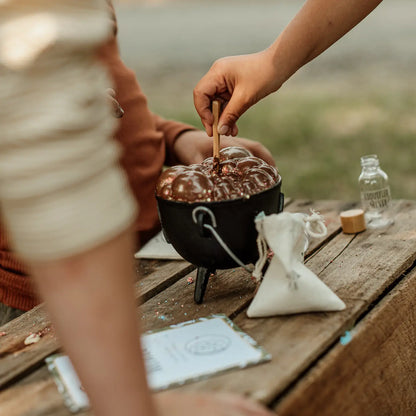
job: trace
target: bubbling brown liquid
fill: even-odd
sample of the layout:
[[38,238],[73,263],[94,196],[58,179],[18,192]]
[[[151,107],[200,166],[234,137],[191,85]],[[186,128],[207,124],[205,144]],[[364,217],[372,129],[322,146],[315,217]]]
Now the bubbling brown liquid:
[[203,202],[220,201],[241,198],[247,198],[271,187],[280,179],[277,169],[261,159],[254,156],[246,149],[239,147],[228,147],[220,150],[220,174],[213,169],[213,157],[207,158],[201,164],[186,166],[179,165],[169,168],[162,173],[157,182],[156,192],[158,196],[165,199],[186,202]]

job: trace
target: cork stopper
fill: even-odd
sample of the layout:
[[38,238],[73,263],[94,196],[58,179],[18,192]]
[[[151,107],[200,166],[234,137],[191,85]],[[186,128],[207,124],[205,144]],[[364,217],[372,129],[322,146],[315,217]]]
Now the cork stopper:
[[358,233],[364,231],[366,227],[364,215],[364,211],[361,209],[352,209],[350,210],[341,212],[340,216],[341,224],[344,233],[349,234],[353,234]]

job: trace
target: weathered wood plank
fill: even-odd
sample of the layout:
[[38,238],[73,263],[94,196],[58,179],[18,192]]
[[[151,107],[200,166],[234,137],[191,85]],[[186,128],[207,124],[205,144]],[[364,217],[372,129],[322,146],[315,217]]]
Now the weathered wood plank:
[[[154,329],[209,315],[215,313],[223,313],[229,316],[234,316],[246,306],[251,299],[256,286],[249,273],[244,271],[239,268],[234,269],[222,270],[218,272],[210,278],[204,303],[196,306],[193,300],[194,284],[187,284],[187,278],[184,278],[167,289],[143,304],[141,309],[138,312],[145,329]],[[188,277],[195,277],[196,272],[192,272]]]
[[[193,285],[187,285],[187,279],[181,279],[171,287],[143,304],[140,315],[146,327],[152,329],[165,326],[169,324],[208,315],[212,313],[224,313],[230,316],[234,316],[250,302],[255,286],[251,280],[249,274],[244,272],[240,269],[232,269],[224,271],[220,271],[217,275],[212,277],[209,284],[209,290],[212,296],[207,298],[203,305],[195,306],[193,302]],[[335,218],[339,209],[339,203],[326,202],[320,205],[314,204],[322,211],[328,213]],[[306,212],[311,204],[302,202],[299,206],[293,205],[294,212]],[[19,391],[11,396],[14,401],[17,396],[22,400],[21,394],[31,396],[25,391]],[[56,400],[51,400],[51,409],[55,409]],[[335,232],[339,225],[328,225]],[[45,408],[40,414],[47,414],[49,407]],[[51,385],[42,388],[53,389]],[[233,296],[229,297],[231,292]],[[191,276],[195,275],[194,271]]]
[[[255,286],[251,280],[249,274],[239,268],[222,271],[211,278],[208,289],[211,296],[207,296],[203,305],[195,306],[193,302],[193,285],[187,285],[187,277],[195,276],[195,272],[179,280],[170,287],[143,304],[139,314],[145,326],[152,329],[215,313],[224,313],[232,317],[245,307],[251,300]],[[306,201],[295,205],[290,204],[290,209],[295,212],[307,212],[311,206],[318,210],[327,217],[335,219],[328,222],[328,228],[331,234],[336,234],[339,227],[335,220],[342,205],[335,201],[325,201],[321,203],[314,203]],[[310,249],[314,250],[323,242],[318,240],[313,242]]]
[[[265,403],[271,403],[316,360],[353,324],[378,297],[416,258],[416,204],[404,201],[394,205],[398,212],[395,225],[382,235],[376,232],[368,232],[356,235],[348,235],[340,234],[311,257],[307,264],[319,277],[345,301],[347,309],[341,312],[308,314],[262,319],[249,319],[242,312],[234,321],[269,351],[274,357],[271,363],[245,370],[241,373],[227,374],[185,387],[189,390],[220,390],[243,392]],[[363,250],[363,245],[372,250],[368,256]]]
[[[50,333],[48,337],[42,337],[39,343],[26,347],[22,344],[24,340],[31,332],[37,332],[50,325],[50,321],[41,305],[40,305],[17,319],[3,326],[0,330],[6,332],[8,336],[2,337],[0,348],[0,388],[23,372],[31,368],[58,349],[59,345]],[[175,282],[195,268],[194,266],[185,261],[165,261],[155,260],[151,261],[143,260],[136,263],[136,272],[137,280],[134,290],[139,303],[149,299]],[[286,199],[285,206],[290,204],[292,199]],[[7,354],[12,350],[14,354]]]
[[[59,349],[59,344],[54,336],[52,331],[41,338],[38,343],[27,346],[23,344],[24,339],[31,333],[36,333],[44,329],[51,326],[50,320],[41,304],[35,308],[14,320],[1,327],[0,331],[4,331],[7,335],[0,338],[0,388],[11,381],[21,373],[26,371],[32,367],[34,367],[45,358]],[[139,300],[140,294],[146,299],[156,294],[158,290],[163,290],[166,286],[179,279],[190,270],[195,267],[184,261],[166,262],[150,262],[151,266],[147,268],[141,268],[140,273],[140,278],[135,287],[136,296]]]
[[[240,310],[251,298],[255,285],[252,281],[249,274],[241,275],[241,269],[230,269],[212,277],[209,284],[212,295],[210,299],[202,305],[196,307],[193,301],[193,285],[188,285],[185,277],[161,293],[143,304],[139,313],[146,329],[153,329],[199,317],[208,315],[212,313],[224,313],[228,315],[232,315]],[[0,409],[20,409],[15,415],[24,415],[27,408],[33,407],[37,409],[33,416],[55,414],[66,415],[65,411],[56,410],[63,406],[62,401],[52,379],[48,375],[45,380],[45,370],[37,373],[35,377],[31,376],[32,382],[26,380],[9,387],[4,393],[0,394]],[[229,292],[233,292],[233,296],[230,301]],[[38,398],[42,398],[42,403],[38,405]],[[39,383],[35,380],[40,377]],[[24,383],[24,387],[19,386]]]
[[[196,306],[193,301],[194,284],[187,284],[187,278],[183,278],[161,293],[144,303],[139,311],[143,326],[147,329],[153,329],[199,317],[206,316],[212,313],[224,313],[228,315],[232,315],[237,312],[249,302],[255,287],[248,273],[242,275],[240,269],[225,270],[211,278],[209,284],[211,296],[203,305]],[[67,415],[66,410],[59,410],[63,405],[62,401],[53,381],[44,367],[21,381],[11,386],[6,390],[7,394],[0,394],[0,412],[3,405],[4,409],[20,409],[15,415],[24,415],[25,409],[32,407],[37,409],[33,416],[48,415]],[[42,403],[38,405],[38,397],[42,397]],[[233,298],[229,297],[229,292],[233,292]],[[191,276],[196,274],[192,271]],[[21,387],[22,383],[26,387]]]
[[342,297],[353,297],[365,300],[368,305],[372,302],[407,269],[412,265],[416,258],[416,201],[396,201],[392,209],[395,214],[396,223],[384,231],[370,230],[357,234],[345,251],[339,256],[319,275],[326,282],[330,282],[332,288]]
[[[137,299],[141,302],[146,301],[172,284],[191,271],[196,267],[185,261],[159,261],[156,267],[153,268],[152,272],[143,277],[139,277],[138,281],[135,284],[135,294]],[[140,261],[141,266],[146,265],[146,261]]]
[[329,416],[340,414],[347,416],[365,415],[370,416],[415,415],[416,411],[416,313],[414,305],[416,294],[416,269],[414,269],[351,331],[352,340],[346,345],[337,344],[282,400],[275,408],[280,416],[310,416],[314,415]]

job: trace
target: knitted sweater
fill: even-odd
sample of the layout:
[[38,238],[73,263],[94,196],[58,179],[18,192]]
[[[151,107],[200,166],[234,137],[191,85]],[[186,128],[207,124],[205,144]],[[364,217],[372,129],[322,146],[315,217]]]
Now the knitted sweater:
[[[120,58],[116,39],[112,38],[103,48],[100,54],[100,59],[107,68],[113,81],[116,98],[125,112],[115,136],[121,144],[123,151],[121,162],[126,171],[132,191],[138,202],[140,208],[139,213],[135,226],[140,242],[144,243],[158,230],[159,226],[154,190],[157,179],[164,165],[176,163],[173,154],[173,146],[176,139],[182,132],[194,129],[194,127],[173,121],[169,121],[151,113],[148,107],[146,98],[139,86],[133,72],[126,67]],[[16,258],[10,250],[7,234],[0,223],[0,302],[12,307],[24,310],[28,310],[34,307],[39,301],[34,292],[31,280],[26,274],[24,264]]]

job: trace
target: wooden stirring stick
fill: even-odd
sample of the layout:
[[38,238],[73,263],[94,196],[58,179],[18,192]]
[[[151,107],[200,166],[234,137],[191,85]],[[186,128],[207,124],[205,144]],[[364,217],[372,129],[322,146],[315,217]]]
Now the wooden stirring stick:
[[220,109],[220,104],[218,100],[214,100],[212,103],[212,110],[214,118],[213,127],[213,169],[218,175],[220,172],[220,166],[219,162],[220,162],[219,156],[220,144],[220,136],[218,132],[218,125]]

